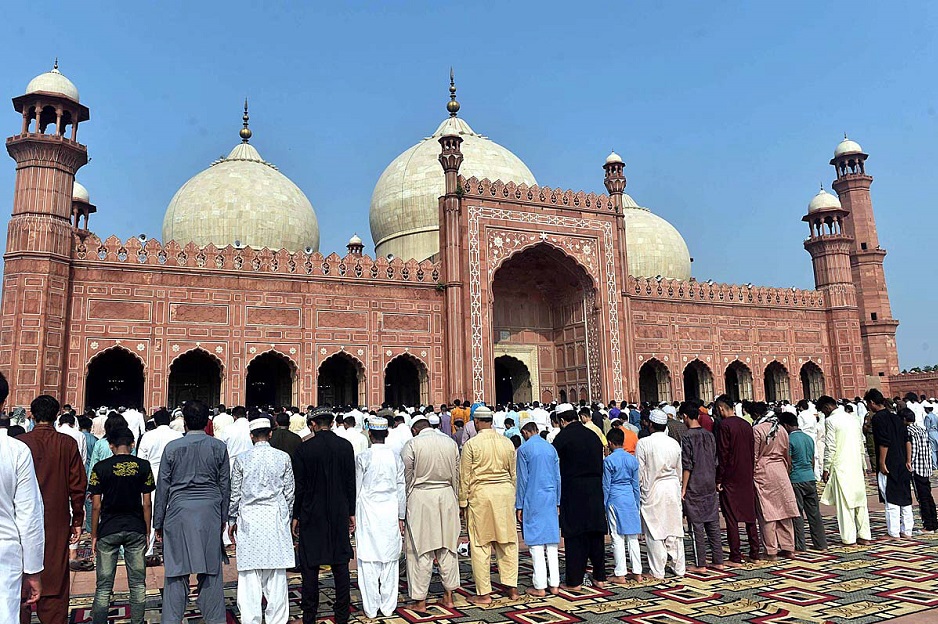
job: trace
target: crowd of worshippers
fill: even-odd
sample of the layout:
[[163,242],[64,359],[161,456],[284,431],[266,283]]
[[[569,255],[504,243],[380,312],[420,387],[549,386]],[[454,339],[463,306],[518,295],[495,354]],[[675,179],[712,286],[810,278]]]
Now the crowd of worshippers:
[[[370,618],[396,611],[402,557],[412,611],[426,612],[432,575],[438,571],[443,590],[438,603],[451,608],[460,583],[458,556],[469,557],[475,593],[467,600],[479,606],[492,603],[491,558],[495,556],[502,596],[519,599],[519,541],[527,546],[534,570],[525,593],[536,596],[643,580],[642,542],[649,576],[663,580],[669,563],[673,574],[743,565],[740,524],[747,534],[748,560],[791,558],[799,551],[828,548],[819,503],[834,506],[842,544],[868,544],[871,540],[865,473],[875,474],[889,540],[913,536],[912,494],[918,498],[924,533],[938,529],[929,476],[938,466],[938,423],[933,402],[914,395],[890,401],[875,388],[850,402],[825,396],[795,404],[735,401],[725,395],[706,405],[698,401],[650,404],[513,404],[495,407],[458,400],[450,406],[368,410],[352,408],[211,409],[195,400],[172,412],[160,408],[148,419],[137,409],[102,410],[81,416],[46,394],[0,421],[0,622],[28,621],[34,611],[43,624],[65,624],[68,612],[70,569],[96,569],[93,623],[107,622],[120,551],[127,569],[131,623],[143,624],[147,565],[164,564],[162,623],[179,624],[186,613],[191,575],[196,575],[196,603],[207,624],[226,622],[223,569],[232,548],[236,557],[238,607],[244,624],[284,624],[289,618],[287,571],[300,571],[302,622],[317,622],[321,572],[329,568],[334,580],[334,621],[346,623],[351,615],[350,562],[355,557],[362,612]],[[84,531],[90,533],[93,562],[78,560],[76,547]],[[615,568],[607,573],[604,555],[608,534]],[[10,390],[0,374],[0,408]],[[685,560],[685,517],[691,553],[690,567]],[[564,579],[560,577],[560,537],[564,537]],[[730,553],[724,559],[721,512]]]

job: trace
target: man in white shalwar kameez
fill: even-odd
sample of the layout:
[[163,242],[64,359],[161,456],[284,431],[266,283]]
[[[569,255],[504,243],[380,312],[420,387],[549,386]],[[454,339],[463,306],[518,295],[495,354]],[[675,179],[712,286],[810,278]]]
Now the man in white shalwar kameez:
[[672,559],[674,573],[681,578],[686,572],[681,490],[682,486],[682,468],[681,445],[667,434],[667,415],[656,409],[651,416],[651,435],[639,439],[635,454],[639,464],[641,503],[640,509],[644,527],[650,574],[661,580],[665,575],[665,567],[668,557]]
[[[30,449],[23,443],[7,436],[7,429],[0,429],[0,622],[18,623],[20,616],[21,595],[25,597],[26,604],[33,605],[39,600],[41,589],[40,573],[44,566],[44,509]],[[0,385],[4,391],[0,403],[2,407],[8,387],[5,379],[0,374]]]
[[[262,417],[250,422],[249,430],[254,446],[236,458],[231,478],[231,491],[229,513],[229,536],[236,546],[238,575],[237,598],[242,624],[261,624],[263,615],[266,624],[286,624],[289,616],[288,588],[286,570],[295,566],[293,540],[290,531],[290,520],[294,502],[295,484],[290,455],[270,446],[269,442],[272,426],[269,418]],[[262,598],[267,598],[266,610],[262,610]]]
[[865,442],[862,430],[855,417],[847,413],[831,396],[821,396],[816,403],[819,412],[826,415],[825,424],[824,469],[822,479],[826,484],[820,502],[835,507],[842,542],[846,545],[870,543],[871,538],[863,461]]
[[357,526],[356,537],[358,577],[364,612],[368,618],[376,618],[379,610],[384,616],[390,617],[398,605],[399,566],[406,508],[406,493],[403,463],[398,453],[385,444],[388,433],[388,421],[377,416],[369,421],[369,436],[373,445],[355,458],[356,474],[356,510]]

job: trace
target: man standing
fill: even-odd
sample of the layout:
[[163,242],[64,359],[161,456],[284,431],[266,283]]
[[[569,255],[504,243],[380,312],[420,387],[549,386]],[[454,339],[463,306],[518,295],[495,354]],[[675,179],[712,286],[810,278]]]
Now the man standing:
[[604,455],[608,442],[602,430],[594,423],[592,416],[592,412],[589,407],[584,406],[579,408],[578,413],[579,419],[585,428],[593,432],[599,438]]
[[[31,452],[43,502],[45,538],[44,567],[41,576],[41,597],[35,605],[41,624],[65,624],[68,616],[69,586],[68,545],[77,543],[82,531],[86,482],[86,473],[75,441],[69,436],[56,432],[53,426],[59,410],[59,401],[48,395],[41,395],[32,401],[30,409],[36,424],[32,431],[19,436],[18,440],[27,445]],[[21,621],[26,624],[30,621],[30,612],[23,610]]]
[[928,403],[925,407],[924,425],[928,438],[930,451],[931,465],[933,470],[938,470],[938,416],[934,412],[934,406]]
[[232,466],[236,457],[242,453],[249,451],[253,446],[251,439],[249,427],[249,422],[246,416],[246,411],[244,407],[236,406],[232,411],[233,422],[224,429],[224,434],[220,436],[216,433],[215,437],[226,443],[230,466]]
[[410,428],[406,422],[406,417],[402,415],[396,415],[392,417],[386,417],[390,423],[393,419],[394,424],[387,437],[386,444],[399,456],[404,446],[413,436]]
[[55,430],[66,435],[67,435],[75,440],[78,447],[80,456],[83,464],[86,464],[89,458],[90,449],[87,449],[87,439],[82,432],[78,429],[75,417],[71,412],[65,412],[58,418],[58,425]]
[[[137,456],[149,462],[155,482],[158,483],[159,471],[164,450],[167,444],[182,437],[182,434],[169,427],[170,418],[168,413],[164,408],[154,414],[153,418],[156,428],[145,433],[140,441]],[[151,564],[159,564],[159,557],[154,555],[155,541],[155,530],[150,529],[148,549],[146,554]]]
[[814,440],[800,429],[801,418],[788,412],[783,412],[778,415],[780,424],[785,428],[789,437],[789,450],[791,465],[789,476],[796,499],[799,513],[793,520],[795,550],[801,552],[807,549],[806,545],[803,515],[807,517],[814,549],[822,551],[827,550],[827,544],[822,517],[819,508],[815,475]]
[[[250,422],[250,433],[254,446],[236,459],[231,477],[231,490],[228,521],[230,538],[236,545],[238,575],[237,600],[242,624],[261,624],[262,616],[268,624],[286,624],[289,616],[288,588],[286,570],[295,566],[293,541],[289,526],[294,500],[295,485],[290,455],[270,446],[271,424],[269,417],[261,417]],[[266,611],[261,609],[262,599],[266,599]]]
[[336,432],[337,435],[349,441],[353,448],[353,452],[356,457],[369,448],[369,440],[358,428],[355,416],[346,415],[340,428]]
[[501,583],[509,588],[509,599],[517,599],[518,544],[514,509],[516,476],[516,469],[514,447],[508,439],[496,433],[492,427],[493,413],[487,406],[481,405],[474,410],[474,419],[478,428],[478,434],[466,442],[462,452],[460,469],[459,505],[464,511],[467,520],[473,577],[476,585],[476,595],[467,599],[474,605],[491,605],[491,555],[494,547]]
[[279,412],[275,418],[276,426],[270,436],[269,443],[272,448],[285,452],[292,457],[293,453],[301,442],[301,438],[295,433],[290,430],[290,424],[291,416],[286,412]]
[[191,401],[182,409],[187,435],[167,444],[162,455],[157,485],[153,525],[158,540],[163,543],[165,579],[161,620],[168,624],[182,621],[188,599],[190,574],[197,574],[197,602],[203,618],[207,624],[222,624],[226,621],[222,564],[225,557],[221,536],[227,525],[230,496],[230,465],[225,444],[204,432],[209,420],[209,407],[198,401]]
[[117,428],[108,433],[107,440],[113,452],[112,456],[100,461],[93,467],[89,477],[89,492],[92,496],[91,550],[96,557],[96,587],[92,610],[93,624],[107,624],[111,597],[119,554],[122,548],[127,575],[130,598],[131,624],[143,624],[146,604],[146,576],[145,553],[152,509],[151,494],[155,487],[153,473],[148,462],[130,454],[134,444],[133,433],[127,428]]
[[515,507],[518,520],[522,526],[522,535],[531,555],[533,564],[533,588],[527,588],[527,594],[543,598],[549,585],[551,594],[559,594],[559,557],[558,550],[560,535],[558,511],[560,503],[561,481],[558,455],[553,446],[540,436],[537,423],[532,420],[523,425],[520,433],[525,440],[517,451],[517,483]]
[[626,547],[632,565],[631,580],[643,581],[639,536],[641,532],[639,466],[634,456],[623,449],[624,433],[621,428],[612,428],[608,435],[610,453],[604,460],[603,486],[604,494],[604,505],[607,515],[613,550],[615,566],[614,576],[610,580],[615,583],[621,584],[625,582],[629,562],[626,558]]
[[832,397],[824,395],[818,398],[816,405],[819,413],[825,415],[825,444],[822,480],[826,483],[821,500],[822,504],[835,506],[841,540],[844,545],[867,544],[871,541],[863,463],[864,435],[855,418],[848,414]]
[[331,566],[335,583],[335,624],[347,624],[350,616],[350,585],[349,562],[353,555],[349,534],[355,532],[356,497],[355,462],[352,446],[348,441],[338,437],[331,429],[335,416],[328,408],[317,408],[311,416],[314,435],[303,442],[293,454],[293,465],[296,482],[296,497],[293,510],[292,528],[294,536],[299,538],[298,555],[302,578],[302,591],[301,606],[304,624],[316,624],[319,605],[319,576],[321,565]]
[[681,509],[681,445],[667,434],[668,417],[660,411],[653,411],[651,415],[651,435],[638,441],[636,450],[641,488],[641,514],[644,522],[650,574],[657,579],[664,579],[667,559],[671,558],[674,572],[679,578],[685,575],[685,556],[683,540],[683,525]]
[[593,566],[593,585],[602,588],[606,580],[604,553],[604,538],[607,528],[602,482],[603,474],[603,450],[599,437],[585,427],[578,417],[574,407],[567,402],[557,406],[556,413],[563,427],[553,442],[559,457],[561,478],[560,527],[565,543],[565,559],[566,563],[565,582],[566,589],[577,590],[582,585],[588,560]]
[[775,411],[769,411],[764,403],[753,403],[749,411],[757,421],[753,427],[755,458],[753,477],[756,489],[758,514],[767,556],[770,561],[775,560],[778,554],[791,558],[795,546],[792,519],[800,515],[798,506],[789,476],[791,461],[787,431],[780,426]]
[[227,413],[227,410],[225,404],[218,404],[215,417],[212,419],[213,431],[214,436],[220,439],[224,440],[226,435],[225,431],[234,421],[233,417]]
[[406,497],[404,466],[399,455],[385,445],[388,432],[388,421],[384,418],[376,417],[369,420],[369,436],[372,446],[358,454],[355,459],[356,477],[357,522],[356,543],[359,587],[366,617],[375,619],[379,611],[386,617],[390,617],[398,606],[399,564],[405,523]]
[[435,559],[438,564],[444,592],[441,604],[448,608],[454,607],[453,591],[459,587],[460,581],[456,549],[460,532],[458,488],[459,484],[459,451],[456,443],[449,435],[441,435],[429,426],[427,421],[419,420],[413,426],[414,437],[404,447],[401,454],[404,469],[407,498],[405,542],[408,587],[413,611],[424,612]]
[[720,493],[720,503],[725,522],[730,553],[727,565],[740,566],[743,562],[738,524],[744,522],[749,542],[749,556],[751,560],[759,560],[761,547],[756,523],[755,498],[755,486],[753,481],[754,461],[754,439],[751,425],[744,419],[736,415],[733,402],[727,395],[722,395],[715,400],[714,409],[722,419],[716,429],[719,433],[716,437],[718,455],[717,478],[717,488]]
[[903,418],[907,426],[911,445],[910,462],[913,483],[923,524],[923,533],[934,533],[938,527],[938,518],[930,484],[931,468],[931,459],[927,434],[924,429],[916,423],[916,414],[907,408],[899,411],[899,416]]
[[678,411],[683,417],[687,430],[681,440],[682,476],[682,487],[681,496],[691,532],[694,556],[694,572],[702,571],[706,565],[706,549],[709,542],[712,566],[716,570],[723,569],[723,555],[719,517],[719,501],[716,489],[716,471],[717,463],[716,442],[713,434],[700,424],[701,411],[694,402],[683,402]]
[[[0,622],[17,623],[21,610],[21,595],[27,607],[37,604],[41,593],[41,577],[45,540],[43,510],[43,504],[30,449],[19,440],[9,437],[5,428],[0,430]],[[0,373],[0,411],[9,393],[9,386],[4,376]]]
[[911,473],[908,469],[909,435],[904,422],[896,415],[886,408],[886,400],[878,389],[869,389],[864,397],[870,411],[875,413],[872,419],[872,429],[877,453],[879,497],[885,504],[886,529],[890,538],[912,537],[913,523],[911,485]]

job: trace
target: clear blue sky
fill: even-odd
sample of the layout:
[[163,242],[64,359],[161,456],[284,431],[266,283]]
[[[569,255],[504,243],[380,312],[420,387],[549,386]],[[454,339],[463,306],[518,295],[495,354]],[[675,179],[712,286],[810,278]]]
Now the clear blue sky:
[[[808,227],[800,221],[821,180],[828,188],[834,172],[827,162],[845,130],[869,152],[868,170],[875,178],[873,193],[894,314],[900,321],[899,342],[902,367],[938,363],[935,194],[938,90],[938,5],[932,2],[456,2],[294,3],[202,1],[47,3],[39,10],[8,10],[0,28],[0,95],[14,97],[58,55],[62,72],[76,83],[93,119],[79,130],[94,160],[78,173],[98,208],[91,227],[100,236],[160,235],[163,211],[179,186],[237,143],[243,97],[250,96],[254,146],[307,194],[319,215],[323,252],[341,251],[353,231],[362,235],[369,250],[368,207],[373,186],[384,167],[399,153],[434,130],[444,116],[449,66],[456,66],[461,113],[473,127],[521,156],[542,184],[602,192],[602,162],[612,147],[627,161],[628,193],[677,226],[689,244],[697,279],[813,288],[810,258],[801,246]],[[8,217],[13,190],[13,161],[0,168],[3,225]],[[6,136],[19,130],[19,116],[8,107]]]

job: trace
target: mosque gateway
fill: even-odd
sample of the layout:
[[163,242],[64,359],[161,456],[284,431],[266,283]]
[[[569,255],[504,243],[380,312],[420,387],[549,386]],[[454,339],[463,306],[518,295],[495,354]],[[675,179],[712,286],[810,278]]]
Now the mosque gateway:
[[831,395],[853,397],[873,385],[895,392],[910,376],[899,376],[895,334],[870,194],[867,154],[849,138],[835,148],[833,192],[820,191],[806,208],[804,245],[814,266],[816,290],[721,284],[692,277],[688,245],[672,225],[626,193],[622,159],[614,153],[601,162],[606,195],[542,187],[527,166],[509,150],[474,130],[460,115],[453,86],[446,116],[433,133],[392,160],[376,182],[369,211],[375,258],[365,254],[361,238],[353,236],[344,255],[319,253],[319,228],[312,201],[253,145],[246,105],[238,140],[228,154],[182,185],[166,209],[161,240],[121,239],[93,230],[94,196],[74,179],[88,159],[77,128],[91,117],[76,88],[56,67],[32,80],[13,104],[21,125],[5,144],[16,165],[16,182],[4,264],[0,368],[11,380],[13,406],[24,405],[43,392],[76,406],[174,406],[189,399],[249,405],[445,403],[454,399],[539,401],[711,399],[718,394],[769,401]]

